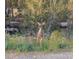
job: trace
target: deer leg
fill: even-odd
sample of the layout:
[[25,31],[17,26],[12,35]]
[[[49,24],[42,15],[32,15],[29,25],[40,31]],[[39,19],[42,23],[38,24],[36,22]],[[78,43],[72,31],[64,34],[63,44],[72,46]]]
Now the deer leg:
[[37,41],[36,39],[37,45],[39,43],[39,39],[37,37]]
[[40,42],[40,47],[42,43],[42,38],[41,37],[39,44]]

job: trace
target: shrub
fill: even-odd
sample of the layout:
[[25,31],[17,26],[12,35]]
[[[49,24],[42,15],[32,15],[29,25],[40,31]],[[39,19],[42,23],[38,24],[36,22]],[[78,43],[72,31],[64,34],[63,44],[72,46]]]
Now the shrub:
[[62,48],[62,49],[65,48],[66,49],[67,48],[71,48],[69,46],[71,45],[72,47],[72,40],[66,39],[66,38],[62,36],[61,32],[57,30],[56,30],[53,32],[52,33],[49,39],[49,50],[51,51],[52,50],[56,50]]

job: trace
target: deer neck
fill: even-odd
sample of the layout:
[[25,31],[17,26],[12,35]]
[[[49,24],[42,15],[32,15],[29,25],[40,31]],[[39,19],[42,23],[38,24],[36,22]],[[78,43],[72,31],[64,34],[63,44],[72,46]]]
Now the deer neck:
[[41,29],[40,27],[38,32],[42,32],[42,27]]

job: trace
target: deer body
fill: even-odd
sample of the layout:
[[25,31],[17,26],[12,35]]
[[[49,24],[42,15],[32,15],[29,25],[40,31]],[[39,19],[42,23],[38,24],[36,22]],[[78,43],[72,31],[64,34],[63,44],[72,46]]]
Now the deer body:
[[38,23],[38,27],[37,38],[37,43],[40,43],[40,45],[43,39],[43,27],[44,23],[40,24],[42,23]]
[[38,39],[42,40],[43,35],[42,30],[42,28],[40,28],[37,34],[37,39]]

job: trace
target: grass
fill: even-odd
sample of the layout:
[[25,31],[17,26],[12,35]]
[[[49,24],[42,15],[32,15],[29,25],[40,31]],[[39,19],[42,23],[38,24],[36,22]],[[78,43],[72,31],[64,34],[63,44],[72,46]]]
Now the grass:
[[56,50],[60,51],[58,50],[68,49],[72,49],[73,45],[73,40],[67,39],[61,35],[62,34],[58,31],[53,31],[55,32],[52,32],[51,36],[47,39],[43,39],[41,46],[37,44],[35,39],[23,36],[19,35],[21,36],[15,35],[10,35],[6,34],[5,44],[6,42],[5,47],[6,51],[11,50],[19,52],[23,52],[27,51],[25,52],[34,51],[58,51]]

